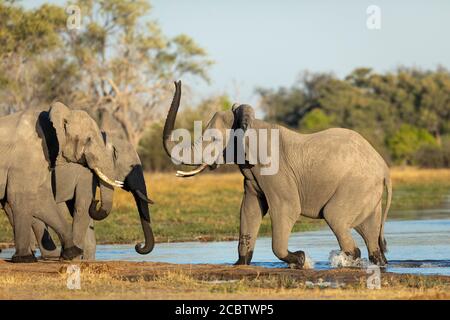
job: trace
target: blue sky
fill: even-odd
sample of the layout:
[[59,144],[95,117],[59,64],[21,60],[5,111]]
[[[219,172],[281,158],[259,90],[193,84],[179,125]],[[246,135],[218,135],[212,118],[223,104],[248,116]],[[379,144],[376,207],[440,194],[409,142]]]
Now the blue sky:
[[[315,1],[285,0],[281,1],[269,0],[152,0],[153,9],[150,17],[159,21],[165,33],[170,36],[185,32],[206,49],[216,63],[209,73],[213,82],[209,85],[199,82],[190,84],[200,96],[227,92],[235,101],[255,103],[256,99],[254,92],[255,87],[275,87],[292,85],[301,71],[332,71],[341,78],[357,67],[364,66],[373,68],[378,71],[390,71],[400,65],[433,68],[440,65],[450,68],[450,1],[442,0],[416,1],[396,0],[346,0],[342,1],[322,0]],[[373,4],[381,8],[381,30],[370,30],[366,28],[367,7]],[[27,6],[36,6],[46,1],[22,1]],[[62,4],[66,1],[54,0],[49,2]]]

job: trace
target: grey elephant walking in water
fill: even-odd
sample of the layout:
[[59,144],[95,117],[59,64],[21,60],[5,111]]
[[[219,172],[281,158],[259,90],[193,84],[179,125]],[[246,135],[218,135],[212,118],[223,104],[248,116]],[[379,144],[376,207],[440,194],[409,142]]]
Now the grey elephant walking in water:
[[[203,137],[189,146],[182,147],[182,152],[171,152],[177,146],[171,137],[181,97],[181,82],[175,82],[176,90],[165,124],[163,136],[165,150],[176,162],[192,165],[194,161],[187,161],[178,154],[185,152],[192,155],[199,150],[205,150],[211,142],[222,148],[229,145],[231,140],[227,134],[228,129],[252,130],[259,132],[276,130],[279,135],[279,169],[277,173],[269,175],[260,174],[265,164],[258,163],[252,164],[248,160],[238,166],[244,178],[244,193],[240,213],[240,232],[237,264],[250,264],[258,231],[263,217],[269,212],[272,224],[272,250],[279,259],[299,268],[304,267],[305,255],[303,251],[292,252],[288,250],[288,240],[293,226],[300,216],[325,220],[334,233],[343,252],[354,258],[358,258],[361,254],[351,234],[352,227],[363,237],[367,247],[370,261],[379,265],[384,265],[388,262],[385,257],[386,245],[383,230],[392,195],[389,169],[384,160],[369,143],[361,135],[354,131],[340,128],[329,129],[312,134],[301,134],[280,126],[256,119],[254,111],[249,105],[236,105],[229,111],[216,112],[205,129],[213,129],[221,133],[222,140]],[[217,167],[217,163],[202,164],[197,168],[189,172],[178,172],[179,176],[191,176],[199,173],[207,167],[213,168]],[[382,211],[382,197],[386,187],[387,193],[386,207]],[[249,158],[247,147],[245,157]]]

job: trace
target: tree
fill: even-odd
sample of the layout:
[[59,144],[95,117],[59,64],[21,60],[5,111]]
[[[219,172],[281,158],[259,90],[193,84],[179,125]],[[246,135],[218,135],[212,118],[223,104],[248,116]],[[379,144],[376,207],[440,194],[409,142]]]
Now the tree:
[[[440,67],[435,70],[421,70],[414,68],[401,67],[394,71],[382,74],[376,73],[369,68],[357,68],[342,80],[328,73],[303,73],[295,84],[291,88],[267,89],[258,89],[261,99],[262,108],[266,113],[266,119],[280,123],[307,133],[333,126],[353,129],[361,133],[389,162],[391,158],[395,161],[412,163],[417,147],[414,143],[421,143],[422,139],[434,145],[442,145],[441,137],[450,133],[450,73],[445,69]],[[432,150],[425,146],[422,150]]]
[[[15,57],[3,66],[3,70],[12,70],[0,78],[0,96],[15,94],[14,99],[2,100],[2,106],[8,113],[23,109],[33,104],[44,103],[57,99],[75,108],[84,108],[96,119],[104,110],[108,110],[121,125],[129,140],[136,145],[148,125],[161,118],[166,106],[162,103],[171,94],[173,80],[186,76],[192,76],[208,81],[207,70],[212,63],[207,57],[205,50],[198,46],[189,36],[181,34],[171,38],[165,36],[155,20],[144,20],[151,11],[151,4],[145,0],[78,0],[73,3],[81,9],[81,30],[70,30],[66,28],[67,15],[61,7],[45,5],[35,10],[26,10],[18,6],[14,2],[2,3],[0,15],[8,18],[0,23],[0,36],[5,44],[2,55]],[[14,69],[9,66],[16,60],[20,61]]]
[[48,102],[57,91],[64,92],[67,87],[68,82],[59,82],[58,89],[54,91],[51,78],[41,81],[56,65],[69,72],[70,67],[64,64],[56,63],[59,59],[58,53],[62,46],[62,40],[59,33],[65,28],[65,14],[63,9],[52,5],[44,5],[37,9],[28,11],[15,5],[14,1],[1,1],[0,6],[0,114],[5,115],[44,101]]
[[400,128],[392,137],[388,139],[388,145],[390,148],[394,158],[398,162],[409,164],[413,164],[413,158],[416,152],[421,148],[425,146],[437,146],[436,142],[432,135],[424,129],[415,127],[407,124],[403,124]]

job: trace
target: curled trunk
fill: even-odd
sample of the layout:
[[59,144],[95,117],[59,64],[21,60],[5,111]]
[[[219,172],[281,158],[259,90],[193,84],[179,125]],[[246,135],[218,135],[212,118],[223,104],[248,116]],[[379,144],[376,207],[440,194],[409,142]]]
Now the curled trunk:
[[113,187],[107,184],[100,180],[100,204],[98,207],[98,200],[93,199],[90,206],[89,210],[89,214],[92,219],[99,221],[105,219],[110,213],[112,209],[113,201],[113,195],[114,191]]

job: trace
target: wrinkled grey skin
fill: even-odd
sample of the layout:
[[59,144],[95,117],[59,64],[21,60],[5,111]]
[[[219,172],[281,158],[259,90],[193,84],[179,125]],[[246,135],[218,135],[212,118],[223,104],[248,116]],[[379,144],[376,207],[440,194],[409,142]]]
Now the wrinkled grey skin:
[[[95,196],[95,190],[98,180],[91,170],[81,165],[72,163],[67,163],[56,167],[54,171],[55,191],[55,197],[59,214],[64,218],[70,215],[73,217],[72,229],[74,245],[83,250],[82,255],[84,259],[91,260],[95,260],[95,252],[96,244],[93,221],[89,217],[88,213],[91,199]],[[38,219],[34,218],[32,225],[32,239],[37,242],[32,241],[31,250],[35,250],[38,245],[43,259],[50,259],[59,258],[60,252],[50,235],[47,224]],[[113,195],[113,188],[105,184],[104,188],[111,191],[101,193],[103,201],[112,205]],[[4,207],[10,221],[12,214],[9,206]]]
[[[268,129],[278,129],[280,145],[279,154],[279,171],[274,175],[261,175],[261,164],[252,165],[248,163],[239,165],[240,170],[244,177],[244,193],[240,213],[240,235],[237,264],[250,264],[257,235],[263,216],[270,214],[272,225],[272,248],[275,255],[293,267],[302,268],[305,261],[304,251],[288,252],[288,239],[292,228],[300,215],[316,219],[324,219],[337,237],[341,250],[354,258],[360,257],[360,253],[350,232],[353,227],[359,232],[365,241],[371,262],[384,266],[387,262],[384,255],[386,244],[383,233],[383,228],[391,199],[391,187],[389,170],[384,160],[362,136],[351,130],[335,128],[312,134],[300,134],[278,125],[255,119],[253,109],[247,105],[233,106],[233,111],[216,112],[206,127],[220,130],[224,138],[226,129]],[[181,83],[177,81],[175,94],[166,120],[163,139],[166,151],[169,155],[175,144],[170,139],[181,97]],[[382,197],[385,186],[388,194],[386,208],[382,213]],[[210,142],[199,141],[204,147]]]
[[50,109],[31,109],[4,117],[0,118],[0,186],[0,197],[2,205],[9,214],[13,224],[15,245],[16,251],[12,259],[13,262],[35,262],[36,258],[31,250],[31,228],[35,226],[33,218],[43,222],[55,230],[62,244],[62,258],[71,259],[80,254],[81,249],[75,246],[70,226],[59,213],[54,197],[52,185],[52,168],[57,164],[77,163],[92,169],[96,168],[108,177],[113,177],[113,159],[108,154],[99,129],[96,123],[86,112],[78,110],[71,110],[62,104],[57,102],[52,104]]
[[[75,164],[64,164],[55,168],[55,198],[58,205],[59,212],[62,216],[73,215],[73,240],[76,246],[84,249],[83,259],[94,260],[96,244],[93,223],[91,217],[95,220],[103,220],[109,215],[112,209],[114,189],[98,179],[92,171],[82,166]],[[100,125],[105,142],[107,153],[113,159],[114,167],[114,178],[125,182],[124,189],[132,193],[135,199],[144,233],[145,239],[145,245],[136,244],[136,251],[141,254],[149,254],[154,247],[154,239],[152,230],[150,226],[150,215],[148,204],[153,203],[147,196],[147,190],[140,160],[136,151],[123,132],[114,122],[108,113],[103,112]],[[51,238],[43,236],[48,234],[47,226],[43,222],[36,221],[33,230],[44,258],[52,258],[57,256],[57,250]],[[100,186],[100,204],[98,207],[95,197],[96,186]],[[51,252],[46,248],[53,248]]]

